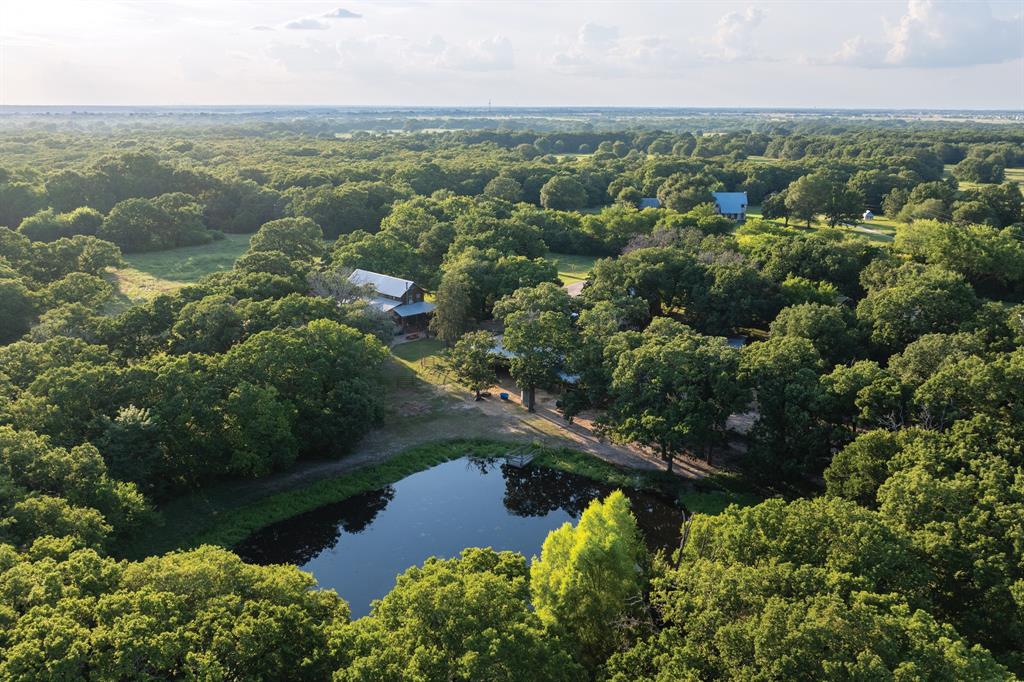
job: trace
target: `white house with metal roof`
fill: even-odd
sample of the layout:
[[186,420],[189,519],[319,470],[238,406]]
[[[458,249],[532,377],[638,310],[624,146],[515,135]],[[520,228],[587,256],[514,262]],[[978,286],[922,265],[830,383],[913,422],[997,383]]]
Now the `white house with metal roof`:
[[713,192],[712,196],[718,213],[723,216],[738,222],[744,222],[745,220],[748,203],[746,192]]
[[435,305],[424,300],[424,291],[412,281],[356,268],[348,277],[350,283],[371,288],[374,294],[367,300],[369,304],[391,314],[402,333],[407,333],[425,330]]

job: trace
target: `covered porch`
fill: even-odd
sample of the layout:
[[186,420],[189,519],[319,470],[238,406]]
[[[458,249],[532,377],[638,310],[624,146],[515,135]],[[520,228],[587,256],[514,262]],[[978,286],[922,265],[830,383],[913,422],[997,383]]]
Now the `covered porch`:
[[428,330],[430,319],[436,306],[432,303],[425,301],[419,301],[411,303],[403,304],[390,309],[401,334],[424,333]]

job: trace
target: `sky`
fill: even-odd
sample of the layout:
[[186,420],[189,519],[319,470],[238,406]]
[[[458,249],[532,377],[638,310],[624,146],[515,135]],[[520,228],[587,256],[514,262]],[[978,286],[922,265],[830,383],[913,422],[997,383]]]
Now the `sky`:
[[597,106],[1024,109],[1024,0],[863,0],[665,1],[620,0],[599,2],[364,0],[345,2],[190,0],[0,0],[0,105],[314,105]]

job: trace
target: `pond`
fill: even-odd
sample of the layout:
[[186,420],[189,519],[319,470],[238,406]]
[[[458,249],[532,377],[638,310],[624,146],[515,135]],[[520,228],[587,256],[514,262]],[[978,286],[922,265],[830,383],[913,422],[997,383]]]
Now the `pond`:
[[[351,606],[353,618],[369,614],[371,600],[383,597],[393,587],[396,575],[432,556],[455,557],[466,547],[489,547],[520,552],[528,558],[539,553],[546,534],[567,522],[576,522],[591,500],[603,498],[616,488],[579,475],[534,465],[519,469],[499,460],[484,460],[466,457],[441,464],[407,477],[397,483],[310,511],[261,529],[234,548],[243,559],[258,564],[294,564],[313,573],[321,586],[335,589]],[[625,489],[646,541],[652,549],[676,547],[683,513],[667,496]]]

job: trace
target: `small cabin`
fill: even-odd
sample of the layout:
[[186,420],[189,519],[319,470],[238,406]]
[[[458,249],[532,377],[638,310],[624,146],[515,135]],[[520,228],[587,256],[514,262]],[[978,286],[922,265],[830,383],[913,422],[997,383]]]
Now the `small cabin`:
[[870,210],[865,210],[862,216],[863,220],[868,221],[872,220],[875,216],[873,212],[869,209]]
[[716,210],[720,215],[740,223],[744,222],[745,220],[748,203],[746,192],[713,192],[712,195]]
[[348,282],[372,289],[372,294],[368,301],[370,305],[391,314],[401,334],[426,331],[435,305],[424,300],[424,290],[412,281],[356,268],[348,277]]

